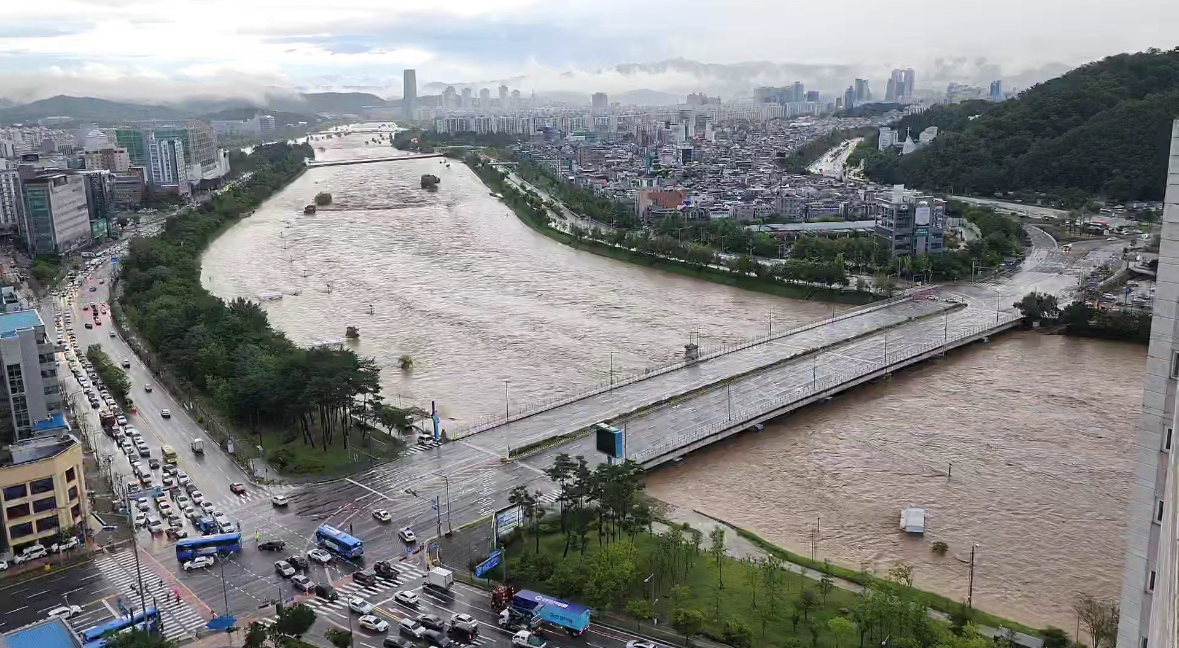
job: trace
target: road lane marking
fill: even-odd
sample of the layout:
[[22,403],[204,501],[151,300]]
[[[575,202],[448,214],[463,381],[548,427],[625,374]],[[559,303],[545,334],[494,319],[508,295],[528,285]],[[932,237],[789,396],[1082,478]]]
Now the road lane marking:
[[364,489],[369,491],[373,494],[377,495],[383,498],[388,501],[395,501],[394,499],[366,485],[360,483],[350,478],[346,478],[345,481],[349,482]]

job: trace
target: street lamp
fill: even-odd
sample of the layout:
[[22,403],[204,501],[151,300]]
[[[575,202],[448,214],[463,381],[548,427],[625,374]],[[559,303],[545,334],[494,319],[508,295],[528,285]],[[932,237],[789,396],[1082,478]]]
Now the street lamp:
[[610,360],[609,377],[609,381],[610,389],[612,392],[613,384],[613,362],[614,352],[610,350]]

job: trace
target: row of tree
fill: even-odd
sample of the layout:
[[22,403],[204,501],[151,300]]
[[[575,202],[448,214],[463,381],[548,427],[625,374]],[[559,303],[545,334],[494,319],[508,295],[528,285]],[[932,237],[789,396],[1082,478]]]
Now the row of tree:
[[304,443],[316,446],[317,441],[326,448],[340,431],[346,445],[356,402],[376,395],[379,389],[379,369],[373,359],[358,357],[351,349],[325,346],[301,349],[272,327],[260,305],[240,298],[228,303],[210,294],[200,283],[199,256],[213,236],[260,205],[265,199],[296,177],[304,167],[304,159],[314,157],[310,146],[281,143],[258,147],[244,160],[254,175],[200,207],[170,218],[160,237],[135,239],[122,263],[123,292],[119,302],[130,323],[173,373],[209,397],[226,415],[260,433],[263,424],[288,428],[297,425]]
[[1018,308],[1028,324],[1040,323],[1049,326],[1063,326],[1067,334],[1088,337],[1095,337],[1149,344],[1152,321],[1152,313],[1136,308],[1107,309],[1099,306],[1095,295],[1088,299],[1082,298],[1061,308],[1055,295],[1032,291],[1012,306]]
[[86,355],[94,368],[96,374],[116,401],[126,406],[127,397],[130,389],[130,382],[125,372],[101,348],[100,344],[93,344],[87,348]]
[[594,194],[589,190],[564,182],[552,171],[524,158],[518,160],[518,173],[523,179],[548,192],[577,214],[621,229],[635,229],[641,225],[632,205],[620,203]]

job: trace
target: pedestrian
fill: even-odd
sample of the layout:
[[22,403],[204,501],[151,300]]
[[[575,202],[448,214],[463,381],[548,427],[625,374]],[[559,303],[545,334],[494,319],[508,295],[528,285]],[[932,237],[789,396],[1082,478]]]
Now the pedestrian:
[[164,581],[161,577],[161,579],[159,579],[158,586],[161,588],[165,587],[164,586]]

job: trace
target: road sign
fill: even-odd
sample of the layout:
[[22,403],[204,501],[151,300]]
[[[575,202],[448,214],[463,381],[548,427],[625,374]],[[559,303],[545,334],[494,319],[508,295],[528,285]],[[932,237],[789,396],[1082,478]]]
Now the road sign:
[[431,499],[432,510],[437,511],[438,509],[438,499],[439,498],[435,497]]
[[493,552],[489,558],[477,566],[475,572],[476,577],[481,577],[486,573],[497,566],[498,566],[502,552],[498,550]]
[[502,537],[508,534],[514,529],[520,525],[522,520],[522,507],[518,506],[512,506],[495,513],[495,524],[497,537]]

